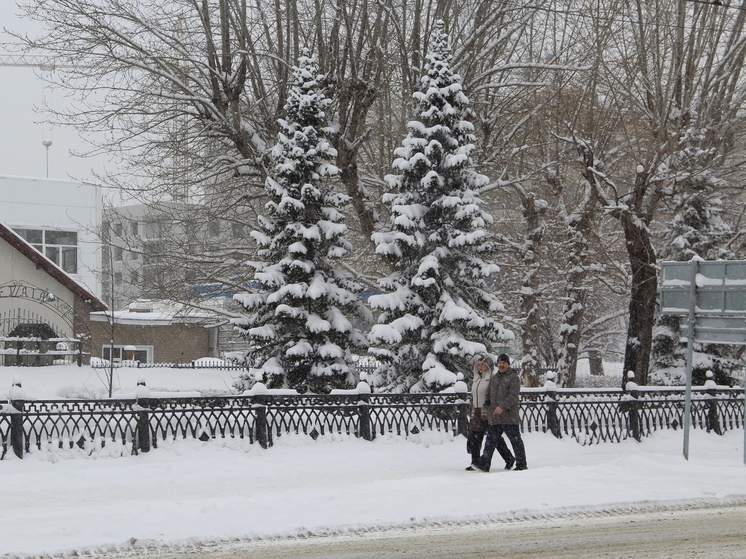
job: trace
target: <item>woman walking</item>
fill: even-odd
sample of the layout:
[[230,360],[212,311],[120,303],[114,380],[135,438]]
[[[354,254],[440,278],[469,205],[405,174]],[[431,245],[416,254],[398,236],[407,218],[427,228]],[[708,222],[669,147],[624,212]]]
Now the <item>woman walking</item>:
[[472,405],[467,442],[467,450],[471,455],[471,465],[465,468],[468,471],[474,471],[473,463],[478,465],[481,453],[482,445],[487,427],[487,421],[482,418],[481,408],[483,407],[487,394],[490,379],[494,370],[494,360],[488,355],[484,355],[477,360],[473,367],[472,388]]

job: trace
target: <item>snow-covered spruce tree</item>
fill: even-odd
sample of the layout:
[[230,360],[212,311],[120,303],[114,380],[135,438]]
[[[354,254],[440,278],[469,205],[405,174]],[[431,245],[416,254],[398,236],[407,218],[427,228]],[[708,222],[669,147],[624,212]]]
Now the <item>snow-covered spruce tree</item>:
[[[717,193],[724,187],[723,181],[715,176],[709,168],[719,158],[716,150],[703,148],[707,132],[689,129],[683,136],[681,148],[671,160],[677,173],[673,212],[674,216],[663,235],[663,247],[659,252],[659,259],[671,261],[688,261],[695,257],[707,260],[733,259],[734,255],[725,247],[734,234],[729,224],[722,219],[722,202]],[[662,315],[657,320],[654,328],[651,358],[651,384],[680,385],[685,384],[686,343],[680,343],[680,316]],[[706,371],[713,370],[717,384],[732,384],[731,373],[740,367],[741,360],[733,346],[695,343],[693,359],[693,384],[704,385]]]
[[418,119],[408,123],[408,132],[392,166],[400,173],[386,176],[391,191],[383,197],[391,212],[390,230],[373,234],[376,251],[392,263],[396,271],[380,281],[383,293],[369,298],[370,306],[381,311],[379,322],[370,331],[371,352],[382,362],[373,382],[394,391],[436,390],[454,383],[458,372],[470,373],[469,365],[475,353],[490,350],[493,342],[512,339],[513,335],[491,316],[503,310],[502,304],[486,289],[486,280],[500,269],[482,260],[492,249],[485,226],[492,221],[476,191],[488,183],[488,179],[474,170],[470,156],[473,146],[473,127],[468,121],[468,100],[462,90],[461,78],[450,69],[450,50],[442,22],[438,22],[433,32],[420,91],[414,93]]
[[323,393],[351,382],[350,349],[367,347],[366,337],[353,325],[355,320],[369,320],[370,314],[356,293],[362,288],[333,266],[333,262],[348,253],[352,246],[342,237],[346,231],[341,210],[348,197],[335,191],[329,179],[337,175],[340,170],[325,162],[337,155],[327,139],[330,130],[325,126],[325,109],[330,102],[323,93],[316,64],[306,50],[293,70],[294,80],[285,106],[286,120],[279,119],[278,141],[272,152],[274,168],[264,187],[270,199],[266,206],[267,215],[258,217],[261,229],[251,232],[258,246],[258,261],[249,263],[255,272],[253,280],[258,292],[239,294],[234,297],[246,307],[247,315],[233,321],[255,349],[248,355],[249,365],[259,369],[268,387],[290,387],[302,392]]

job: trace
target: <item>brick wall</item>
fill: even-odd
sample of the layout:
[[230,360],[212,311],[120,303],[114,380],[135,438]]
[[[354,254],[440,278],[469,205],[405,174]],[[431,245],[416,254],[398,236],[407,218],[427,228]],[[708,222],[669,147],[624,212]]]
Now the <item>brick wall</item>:
[[[216,356],[216,328],[206,328],[200,324],[142,325],[125,325],[117,324],[114,328],[114,345],[140,345],[153,346],[153,362],[166,362],[185,363],[203,357]],[[106,322],[95,321],[90,323],[93,341],[91,354],[95,357],[102,357],[102,346],[110,344],[110,325]]]
[[90,301],[84,301],[81,296],[76,295],[74,299],[74,313],[73,326],[74,336],[83,335],[83,352],[87,355],[83,355],[82,364],[89,364],[90,359],[90,355],[97,356],[96,354],[91,353],[92,340],[89,336],[91,324],[90,315],[92,308]]

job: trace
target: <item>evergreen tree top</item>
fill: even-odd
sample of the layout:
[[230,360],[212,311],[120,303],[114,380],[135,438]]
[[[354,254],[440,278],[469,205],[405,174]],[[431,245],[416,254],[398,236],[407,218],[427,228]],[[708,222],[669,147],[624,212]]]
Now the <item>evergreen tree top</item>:
[[311,55],[308,49],[304,48],[297,65],[292,67],[293,80],[284,109],[285,113],[285,119],[279,119],[280,126],[286,133],[307,127],[312,127],[328,131],[324,126],[326,122],[326,115],[325,110],[332,101],[324,95],[322,83],[323,75],[319,74],[316,61]]
[[[445,32],[443,23],[440,19],[436,24],[431,37],[430,47],[427,54],[420,90],[412,95],[418,104],[418,110],[420,118],[425,125],[448,122],[456,133],[458,128],[464,127],[466,132],[471,132],[472,126],[467,122],[459,122],[466,114],[466,107],[469,101],[463,91],[460,75],[454,73],[451,68],[452,57],[448,36]],[[469,137],[466,141],[473,141],[474,137]]]

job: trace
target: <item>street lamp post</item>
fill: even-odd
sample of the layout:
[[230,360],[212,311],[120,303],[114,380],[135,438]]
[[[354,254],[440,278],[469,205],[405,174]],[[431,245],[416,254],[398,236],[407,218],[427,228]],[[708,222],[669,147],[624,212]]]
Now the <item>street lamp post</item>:
[[49,178],[49,149],[52,144],[52,141],[46,140],[45,140],[41,143],[45,146],[46,150],[46,178]]

